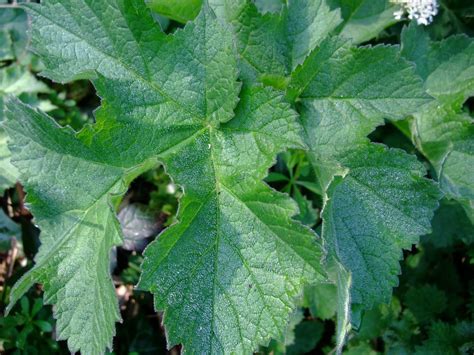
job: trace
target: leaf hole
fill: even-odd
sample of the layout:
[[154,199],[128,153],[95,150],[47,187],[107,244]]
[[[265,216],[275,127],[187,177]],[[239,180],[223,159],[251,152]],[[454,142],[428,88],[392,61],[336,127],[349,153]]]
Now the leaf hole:
[[135,251],[140,253],[146,246],[150,242],[164,229],[174,221],[178,206],[178,200],[182,195],[182,189],[174,183],[165,171],[163,165],[142,174],[132,181],[126,194],[119,207],[118,218],[121,225],[124,238],[124,243],[121,248],[130,251]]
[[397,121],[396,123],[386,120],[384,124],[377,127],[368,137],[372,143],[381,143],[391,148],[396,148],[404,150],[410,154],[415,154],[418,152],[408,136],[402,132],[408,132],[409,128],[409,121],[410,120],[406,119],[401,121]]
[[[46,83],[51,90],[47,93],[38,94],[38,103],[35,103],[40,109],[56,120],[57,123],[62,126],[69,126],[77,132],[87,123],[94,123],[95,119],[93,114],[94,110],[100,106],[100,100],[96,93],[92,84],[87,80],[80,80],[65,84],[61,84],[53,82],[45,78],[38,78]],[[29,102],[26,96],[23,100]]]

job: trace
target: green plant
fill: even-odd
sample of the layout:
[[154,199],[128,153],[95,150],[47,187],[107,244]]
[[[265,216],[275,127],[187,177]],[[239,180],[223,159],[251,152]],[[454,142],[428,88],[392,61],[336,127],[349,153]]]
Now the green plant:
[[313,227],[319,221],[318,210],[313,206],[313,202],[304,195],[304,192],[311,193],[316,196],[321,196],[321,191],[319,185],[314,182],[314,176],[312,173],[311,167],[304,151],[294,151],[280,154],[275,168],[264,180],[276,186],[278,190],[289,194],[295,201],[298,204],[299,212],[294,218],[301,221],[304,224]]
[[10,350],[14,354],[18,353],[33,354],[39,354],[43,351],[56,351],[58,348],[57,344],[51,339],[44,337],[44,333],[50,333],[53,329],[53,321],[50,314],[48,318],[47,312],[42,312],[43,303],[40,298],[36,298],[31,306],[28,297],[23,297],[20,301],[20,310],[14,314],[0,319],[0,343],[3,350]]
[[[7,95],[14,95],[22,97],[22,99],[31,101],[35,99],[38,93],[45,93],[49,91],[46,85],[35,78],[32,72],[33,68],[37,70],[39,66],[35,57],[28,53],[26,49],[28,39],[26,34],[27,22],[27,17],[25,12],[21,9],[1,9],[0,18],[0,122],[4,121],[4,97]],[[10,162],[10,153],[6,145],[7,137],[3,129],[0,129],[0,188],[4,189],[13,185],[18,177],[18,171]],[[43,105],[43,109],[47,109],[48,105]]]
[[[46,303],[54,304],[58,339],[67,339],[70,351],[95,354],[110,348],[116,322],[121,319],[109,269],[111,249],[122,243],[122,233],[115,214],[130,183],[138,176],[161,164],[183,192],[175,222],[145,249],[139,288],[153,293],[156,310],[162,312],[169,347],[180,343],[190,353],[249,353],[273,340],[268,351],[285,351],[293,336],[310,331],[308,350],[320,339],[321,324],[308,319],[298,325],[303,313],[294,310],[302,304],[323,319],[337,312],[336,351],[341,351],[351,326],[359,328],[364,312],[391,300],[392,288],[397,285],[402,253],[431,231],[431,219],[441,197],[445,196],[472,220],[474,194],[472,120],[461,106],[474,90],[473,40],[463,35],[433,44],[423,30],[411,25],[402,32],[402,47],[388,45],[356,46],[377,36],[385,28],[394,23],[393,8],[387,1],[308,1],[268,2],[205,0],[195,20],[201,1],[192,1],[193,8],[173,7],[174,1],[149,1],[149,7],[187,25],[165,34],[154,20],[142,0],[46,0],[41,4],[25,5],[32,18],[32,44],[45,66],[42,75],[61,84],[76,79],[91,79],[102,101],[95,121],[78,132],[60,127],[47,115],[10,96],[6,100],[6,124],[14,165],[19,169],[31,210],[42,232],[42,244],[32,269],[12,288],[10,308],[35,283],[43,283]],[[368,135],[385,122],[387,118],[407,136],[431,165],[431,179],[426,178],[426,166],[405,151],[370,142]],[[312,226],[319,220],[308,195],[322,205],[320,235],[296,220],[297,206],[288,196],[269,187],[263,182],[278,153],[292,148],[307,151],[279,156],[287,168],[269,175],[266,180],[274,183],[289,182],[282,189],[292,195],[309,218],[298,218]],[[407,301],[421,324],[433,314]],[[441,332],[444,324],[431,328],[433,335]],[[426,288],[409,293],[416,299]],[[447,306],[442,296],[433,304]],[[454,343],[464,347],[464,334]],[[384,310],[388,317],[401,311]],[[124,276],[135,279],[134,269]],[[364,342],[355,345],[366,350]]]

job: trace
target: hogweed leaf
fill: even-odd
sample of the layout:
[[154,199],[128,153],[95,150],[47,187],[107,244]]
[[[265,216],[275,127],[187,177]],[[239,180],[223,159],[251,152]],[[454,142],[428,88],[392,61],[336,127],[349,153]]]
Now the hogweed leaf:
[[261,14],[251,1],[214,0],[213,7],[217,8],[232,26],[234,32],[241,61],[242,74],[245,78],[258,79],[273,81],[272,86],[284,86],[280,81],[284,81],[284,77],[289,75],[291,71],[303,62],[305,58],[340,22],[339,10],[331,10],[325,0],[289,0],[279,13],[269,13]]
[[408,249],[417,242],[419,237],[430,231],[430,221],[440,195],[434,183],[424,178],[425,168],[415,158],[399,150],[387,149],[382,146],[370,144],[347,155],[342,162],[348,170],[347,176],[335,178],[327,190],[328,199],[323,212],[323,234],[330,250],[352,274],[351,303],[360,304],[369,309],[376,303],[389,301],[392,287],[397,286],[397,277],[400,272],[399,260],[402,256],[401,249]]
[[141,0],[48,0],[39,5],[27,5],[33,20],[33,44],[47,66],[43,74],[56,81],[90,78],[102,99],[101,107],[96,113],[96,123],[78,132],[58,128],[49,117],[15,101],[9,102],[7,128],[12,140],[13,162],[20,169],[32,211],[42,231],[42,245],[34,268],[17,285],[12,294],[13,303],[36,281],[44,285],[46,302],[55,304],[59,339],[68,338],[70,350],[86,353],[100,353],[110,346],[115,322],[120,319],[108,268],[110,249],[123,241],[114,209],[132,178],[160,162],[184,192],[177,218],[179,222],[167,229],[146,250],[140,287],[154,292],[156,309],[163,311],[169,346],[182,343],[185,351],[221,353],[252,351],[272,338],[282,337],[286,324],[305,283],[321,278],[322,249],[315,233],[290,218],[298,212],[294,203],[262,182],[277,153],[288,148],[303,148],[296,114],[277,92],[269,88],[241,86],[237,79],[237,57],[231,31],[218,21],[206,3],[197,19],[171,35],[161,33]]
[[[286,98],[294,103],[303,124],[305,141],[309,148],[309,156],[324,196],[323,223],[323,236],[337,272],[333,278],[338,286],[338,352],[342,349],[345,336],[350,328],[351,309],[363,310],[387,299],[396,284],[400,270],[399,261],[403,250],[417,242],[419,236],[430,231],[430,220],[440,195],[436,185],[423,177],[425,169],[416,159],[396,150],[388,150],[380,146],[370,144],[367,136],[387,118],[400,120],[434,101],[423,89],[423,83],[412,65],[401,56],[397,46],[353,47],[351,40],[362,41],[362,38],[329,37],[327,32],[314,43],[294,66],[288,53],[292,53],[285,45],[287,38],[281,15],[269,14],[261,15],[251,6],[238,3],[233,7],[227,3],[223,12],[234,14],[230,21],[237,33],[241,56],[251,54],[256,61],[243,66],[244,78],[252,80],[259,79],[267,85],[286,90]],[[380,17],[379,30],[393,22],[392,13],[388,19],[389,4],[385,1],[374,4],[360,0],[352,10],[346,5],[346,25],[362,9],[385,13],[387,21]],[[367,34],[366,40],[378,34],[374,30]],[[289,11],[291,4],[281,12]],[[344,23],[340,28],[344,32]]]
[[[165,310],[165,323],[171,344],[182,342],[188,352],[205,350],[214,353],[226,353],[231,349],[238,352],[249,352],[258,344],[266,343],[271,336],[281,338],[293,304],[292,299],[301,292],[302,280],[315,280],[315,270],[322,272],[319,265],[320,254],[314,246],[309,230],[288,218],[298,210],[285,197],[260,182],[277,151],[284,146],[297,146],[298,136],[294,116],[278,95],[267,89],[244,89],[235,117],[221,128],[203,139],[204,150],[210,145],[214,187],[202,198],[197,199],[190,191],[181,201],[180,223],[166,230],[145,251],[144,273],[138,287],[152,290],[157,308]],[[172,176],[186,175],[183,170],[189,169],[188,163],[176,165],[171,160],[167,165]],[[280,112],[280,119],[266,120],[268,110]],[[180,150],[179,155],[189,156],[190,152]],[[192,145],[183,149],[197,149]]]
[[325,39],[293,73],[287,91],[287,98],[295,102],[300,113],[306,142],[309,147],[309,156],[324,194],[325,202],[322,214],[323,221],[322,236],[327,246],[330,256],[338,266],[335,278],[338,286],[338,324],[337,336],[338,352],[342,349],[345,337],[350,327],[351,308],[361,310],[370,308],[376,303],[386,301],[390,297],[392,288],[397,285],[397,276],[400,271],[399,261],[403,251],[418,241],[418,237],[430,231],[430,220],[440,195],[434,183],[424,178],[425,169],[415,158],[397,150],[389,150],[381,146],[370,143],[367,135],[387,117],[398,120],[433,101],[424,91],[422,83],[411,65],[400,56],[397,47],[389,46],[363,47],[352,47],[347,40],[338,37]]
[[441,196],[435,184],[430,180],[423,178],[426,169],[415,158],[399,150],[388,150],[382,146],[368,143],[343,157],[340,162],[345,168],[344,176],[335,176],[326,191],[327,200],[322,213],[323,224],[322,235],[329,250],[329,255],[336,259],[339,266],[336,278],[338,285],[338,318],[337,339],[338,351],[341,351],[346,335],[349,330],[353,310],[359,312],[365,309],[371,309],[375,304],[389,301],[393,287],[398,285],[399,261],[402,257],[402,249],[408,249],[419,240],[419,236],[430,232],[430,220]]
[[474,129],[472,117],[462,111],[463,102],[474,93],[474,41],[466,36],[460,35],[451,37],[441,42],[431,42],[426,32],[420,26],[410,25],[402,31],[402,55],[408,59],[415,62],[418,73],[423,79],[427,91],[438,100],[415,112],[411,127],[413,142],[431,163],[435,169],[440,186],[449,198],[453,198],[462,203],[472,221],[474,219],[474,175],[473,171],[474,161]]
[[451,102],[461,98],[465,99],[471,95],[474,90],[474,60],[472,54],[474,51],[474,41],[465,35],[460,35],[452,36],[440,42],[433,42],[429,39],[429,35],[423,27],[410,24],[410,26],[404,28],[402,32],[402,47],[401,54],[408,60],[413,61],[416,65],[416,72],[423,78],[427,92],[438,99],[443,102]]
[[299,106],[307,143],[310,149],[310,155],[323,188],[327,187],[334,173],[341,168],[338,160],[357,146],[368,142],[367,135],[373,131],[377,126],[382,124],[385,117],[401,119],[432,100],[422,89],[422,82],[415,74],[412,66],[400,57],[397,46],[351,47],[349,41],[337,37],[327,39],[308,56],[304,64],[293,72],[286,96],[291,100],[296,100]]
[[28,193],[27,202],[41,230],[41,247],[35,258],[35,267],[19,280],[12,290],[10,308],[36,281],[44,285],[44,298],[46,303],[54,304],[54,314],[57,320],[58,339],[67,339],[70,350],[74,352],[80,350],[85,353],[98,353],[111,345],[111,339],[115,332],[115,322],[121,319],[109,270],[109,254],[112,247],[121,243],[120,229],[116,222],[110,199],[111,194],[123,192],[125,186],[122,181],[123,168],[105,164],[94,155],[93,151],[74,138],[74,133],[68,129],[61,129],[47,116],[37,112],[12,98],[7,104],[7,130],[11,139],[10,148],[14,163],[21,172],[20,178]]
[[461,112],[461,105],[457,104],[450,105],[436,102],[415,114],[411,125],[412,137],[415,144],[431,163],[435,170],[441,189],[446,193],[447,197],[458,200],[465,208],[471,219],[474,219],[474,175],[473,171],[474,161],[474,128],[472,118],[466,113]]

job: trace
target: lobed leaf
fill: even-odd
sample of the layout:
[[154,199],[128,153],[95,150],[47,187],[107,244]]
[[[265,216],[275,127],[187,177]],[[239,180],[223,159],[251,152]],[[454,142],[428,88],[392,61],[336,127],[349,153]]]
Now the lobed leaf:
[[[421,29],[411,25],[402,31],[402,54],[408,59],[415,62],[418,73],[423,79],[427,91],[438,100],[417,111],[414,117],[411,128],[412,140],[435,168],[440,186],[449,198],[455,199],[462,203],[472,221],[474,218],[474,176],[472,166],[474,166],[474,129],[472,117],[462,111],[462,103],[474,93],[474,41],[466,36],[453,36],[441,42],[431,42],[427,34]],[[422,62],[419,58],[426,58]]]
[[[449,125],[464,127],[462,134],[447,132],[440,147],[449,147],[449,154],[469,151],[467,120],[456,111],[471,88],[470,43],[464,36],[431,48],[427,39],[406,30],[403,57],[418,61],[416,69],[400,55],[398,46],[354,47],[350,44],[372,38],[387,25],[388,2],[340,2],[342,14],[325,1],[289,1],[278,13],[261,14],[251,1],[209,0],[195,20],[170,36],[161,32],[141,0],[47,0],[28,6],[33,22],[33,46],[47,66],[42,75],[61,82],[82,78],[92,79],[103,102],[96,114],[97,123],[77,132],[57,127],[49,117],[9,98],[6,128],[12,140],[10,147],[28,194],[28,202],[42,231],[42,245],[33,269],[19,281],[12,292],[13,303],[36,281],[44,284],[46,301],[55,305],[59,338],[67,338],[71,352],[100,353],[110,346],[115,322],[120,319],[109,270],[109,252],[123,240],[114,211],[129,182],[138,174],[161,162],[184,192],[176,223],[164,231],[146,250],[139,287],[154,293],[156,310],[163,311],[169,347],[181,343],[185,352],[226,353],[250,353],[273,338],[284,341],[285,329],[307,282],[321,282],[324,271],[320,263],[323,256],[321,243],[312,231],[290,218],[298,212],[295,203],[262,182],[277,153],[289,148],[306,148],[319,185],[313,188],[324,196],[322,237],[328,249],[330,275],[337,285],[337,351],[341,351],[351,320],[351,314],[388,300],[399,274],[402,251],[418,241],[418,235],[429,233],[432,214],[441,195],[435,183],[424,178],[425,168],[416,158],[401,151],[370,143],[367,135],[386,119],[400,120],[413,113],[420,126],[436,104],[424,89],[456,113],[441,116]],[[443,174],[440,183],[445,190],[464,199],[470,190],[468,170],[459,170],[459,160],[448,161],[444,150],[421,143],[423,152]],[[369,16],[378,20],[360,36],[352,35]],[[449,73],[456,73],[456,84],[445,90],[439,81]],[[417,53],[429,53],[426,64],[416,59]],[[188,13],[181,16],[183,22],[195,16]],[[296,113],[285,99],[300,113],[301,127]],[[212,9],[228,22],[217,20]],[[339,31],[343,35],[331,38],[330,34]],[[430,143],[430,134],[419,140]]]
[[338,10],[331,10],[325,0],[307,1],[291,1],[278,13],[269,13],[261,14],[252,2],[243,0],[236,1],[224,0],[215,0],[211,3],[232,26],[237,43],[237,47],[241,61],[242,76],[247,79],[262,79],[277,87],[283,85],[284,77],[289,75],[293,69],[303,62],[305,58],[341,21]]
[[343,170],[340,159],[357,146],[368,142],[367,136],[377,126],[382,124],[385,117],[401,119],[432,100],[422,89],[422,83],[415,74],[412,66],[400,57],[397,47],[389,46],[363,47],[351,47],[347,40],[339,38],[329,38],[312,52],[303,65],[297,68],[292,74],[287,93],[287,97],[298,102],[302,121],[305,131],[305,138],[310,150],[310,156],[323,189],[329,184],[335,172]]
[[98,353],[111,344],[111,339],[115,332],[115,323],[120,317],[109,269],[109,254],[112,247],[121,243],[120,228],[116,222],[111,203],[111,194],[123,193],[125,187],[122,180],[123,168],[105,164],[93,150],[83,145],[70,129],[61,129],[47,116],[37,112],[16,100],[12,99],[7,102],[7,130],[11,140],[12,161],[21,173],[21,180],[28,194],[27,201],[41,231],[41,247],[35,258],[36,265],[17,282],[11,292],[11,302],[8,309],[36,282],[44,284],[44,302],[55,305],[54,314],[57,321],[58,339],[68,339],[68,346],[72,352],[80,350],[86,353]]
[[77,132],[58,128],[50,118],[14,100],[8,103],[7,130],[12,138],[11,149],[28,195],[28,202],[42,231],[42,245],[34,268],[19,281],[12,293],[12,305],[35,281],[44,284],[46,302],[55,304],[59,339],[68,338],[69,350],[100,354],[111,345],[115,322],[120,319],[109,270],[109,249],[123,242],[114,209],[132,178],[162,161],[175,182],[183,187],[184,193],[177,218],[179,222],[167,229],[146,250],[140,287],[154,292],[157,311],[163,311],[169,346],[182,343],[186,352],[251,352],[271,338],[280,338],[306,282],[322,278],[322,248],[314,233],[291,218],[297,211],[294,203],[262,182],[277,153],[291,147],[301,149],[300,128],[295,113],[277,92],[269,88],[241,86],[237,79],[237,60],[231,31],[217,19],[206,4],[197,19],[172,35],[162,34],[141,0],[47,0],[40,4],[27,5],[33,21],[33,45],[45,63],[44,76],[62,82],[79,78],[92,79],[103,102],[96,114],[97,123]]
[[423,90],[422,84],[411,65],[401,58],[397,47],[385,46],[351,48],[348,41],[341,38],[328,38],[321,43],[292,74],[286,96],[296,103],[301,116],[306,142],[309,147],[309,156],[325,198],[322,235],[335,266],[333,278],[338,286],[338,321],[337,338],[338,352],[342,349],[345,337],[350,327],[351,313],[370,308],[375,304],[389,300],[392,287],[397,286],[397,276],[400,272],[399,260],[403,250],[418,242],[418,236],[430,232],[430,221],[440,195],[434,183],[423,178],[425,171],[415,158],[396,150],[388,150],[380,146],[369,143],[367,135],[387,117],[398,120],[433,101]]

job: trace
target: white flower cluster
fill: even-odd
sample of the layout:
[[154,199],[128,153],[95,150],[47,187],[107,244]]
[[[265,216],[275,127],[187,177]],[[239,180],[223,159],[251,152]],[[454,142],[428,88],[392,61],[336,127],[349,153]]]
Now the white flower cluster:
[[391,2],[397,4],[401,5],[401,9],[393,13],[397,20],[401,20],[407,12],[409,20],[415,19],[419,25],[427,25],[433,21],[433,17],[438,13],[438,9],[439,5],[437,0],[391,0]]

